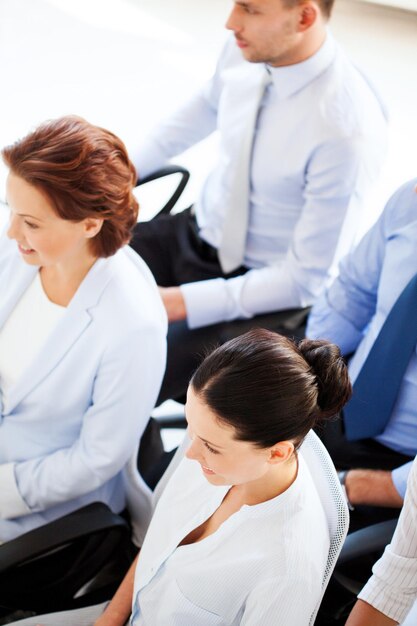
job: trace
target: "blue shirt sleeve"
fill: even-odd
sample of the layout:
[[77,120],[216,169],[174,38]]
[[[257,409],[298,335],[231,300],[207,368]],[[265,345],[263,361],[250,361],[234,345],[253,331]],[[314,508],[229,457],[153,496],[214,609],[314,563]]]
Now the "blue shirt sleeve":
[[397,468],[392,471],[392,479],[395,487],[398,492],[402,498],[404,498],[407,486],[407,482],[408,478],[413,462],[411,461]]

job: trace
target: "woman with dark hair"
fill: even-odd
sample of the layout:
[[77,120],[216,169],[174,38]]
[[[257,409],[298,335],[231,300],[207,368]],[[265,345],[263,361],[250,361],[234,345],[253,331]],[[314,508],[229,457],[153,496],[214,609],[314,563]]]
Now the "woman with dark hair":
[[123,626],[132,610],[131,624],[135,626],[195,626],[218,625],[307,626],[321,594],[330,541],[327,521],[314,483],[299,448],[310,429],[339,411],[350,397],[351,389],[346,366],[337,347],[324,341],[303,341],[297,346],[287,338],[265,330],[257,329],[230,341],[213,351],[198,368],[189,385],[186,408],[190,442],[186,455],[173,472],[158,502],[135,568],[134,563],[112,601],[103,612],[103,606],[93,607],[81,614],[59,614],[26,620],[21,624]]
[[116,136],[77,117],[69,116],[45,123],[22,139],[2,150],[2,156],[9,169],[7,192],[10,220],[5,234],[0,241],[0,543],[9,540],[28,530],[94,501],[103,501],[118,513],[125,507],[122,470],[135,448],[157,397],[165,365],[166,341],[166,318],[155,283],[146,265],[126,246],[137,220],[138,204],[132,193],[136,174],[122,142]]

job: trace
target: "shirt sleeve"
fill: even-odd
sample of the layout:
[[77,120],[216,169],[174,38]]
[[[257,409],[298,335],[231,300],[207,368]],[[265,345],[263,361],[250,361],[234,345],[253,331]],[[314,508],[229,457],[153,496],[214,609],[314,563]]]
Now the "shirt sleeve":
[[306,335],[311,338],[324,338],[337,344],[341,347],[342,353],[347,354],[355,350],[362,338],[368,324],[376,311],[378,289],[384,261],[386,242],[388,234],[387,217],[390,206],[390,202],[376,223],[363,238],[356,248],[341,261],[339,268],[339,274],[327,290],[322,294],[313,307],[308,320]]
[[104,355],[100,368],[96,373],[91,404],[84,415],[80,432],[73,445],[64,449],[59,449],[45,456],[11,464],[0,466],[0,517],[7,519],[42,510],[83,495],[98,488],[117,474],[124,466],[133,452],[149,418],[158,394],[165,366],[165,338],[153,328],[128,333]]
[[217,113],[222,81],[221,77],[222,69],[230,47],[228,42],[221,54],[214,74],[204,87],[188,100],[172,115],[165,120],[140,144],[134,149],[130,156],[135,166],[139,176],[143,177],[157,170],[166,164],[169,159],[183,152],[215,131],[217,126]]
[[391,544],[387,546],[383,555],[373,568],[373,575],[361,592],[358,597],[371,605],[392,619],[401,623],[405,618],[414,602],[417,595],[417,461],[414,461],[410,472],[404,504]]
[[143,177],[163,167],[173,157],[183,152],[212,133],[216,128],[216,111],[207,99],[203,89],[172,116],[161,123],[153,133],[138,147],[130,155],[139,177]]
[[330,268],[336,258],[340,257],[352,243],[359,211],[364,194],[375,174],[369,172],[369,156],[363,139],[343,139],[329,142],[318,149],[308,166],[304,196],[304,205],[285,258],[282,262],[264,268],[251,270],[242,276],[230,279],[217,279],[182,285],[181,289],[186,304],[188,325],[192,328],[240,318],[250,318],[255,315],[293,308],[309,306],[321,293]]
[[409,474],[413,464],[413,462],[411,461],[397,468],[392,471],[392,478],[394,485],[400,496],[404,499],[406,491]]

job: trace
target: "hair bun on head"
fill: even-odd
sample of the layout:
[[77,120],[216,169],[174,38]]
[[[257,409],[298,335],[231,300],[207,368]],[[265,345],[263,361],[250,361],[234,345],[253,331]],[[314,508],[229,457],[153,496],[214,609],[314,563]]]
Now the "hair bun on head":
[[352,391],[351,383],[349,377],[347,365],[341,355],[340,348],[336,345],[324,340],[314,340],[304,339],[299,343],[298,347],[305,360],[310,366],[316,377],[318,390],[318,396],[317,403],[320,410],[318,418],[323,418],[330,417],[338,413],[350,398]]

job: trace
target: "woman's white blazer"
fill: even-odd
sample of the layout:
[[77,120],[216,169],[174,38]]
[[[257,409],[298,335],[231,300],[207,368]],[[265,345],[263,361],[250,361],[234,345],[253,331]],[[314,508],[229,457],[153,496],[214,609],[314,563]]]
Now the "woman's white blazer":
[[[167,322],[165,312],[154,280],[146,264],[130,248],[125,247],[109,258],[98,260],[83,281],[59,322],[51,331],[43,347],[12,388],[1,408],[0,421],[0,541],[5,541],[92,501],[104,501],[115,511],[121,511],[126,503],[121,472],[136,447],[157,398],[165,367]],[[3,237],[0,241],[0,330],[39,269],[25,263],[18,252],[16,244]]]

